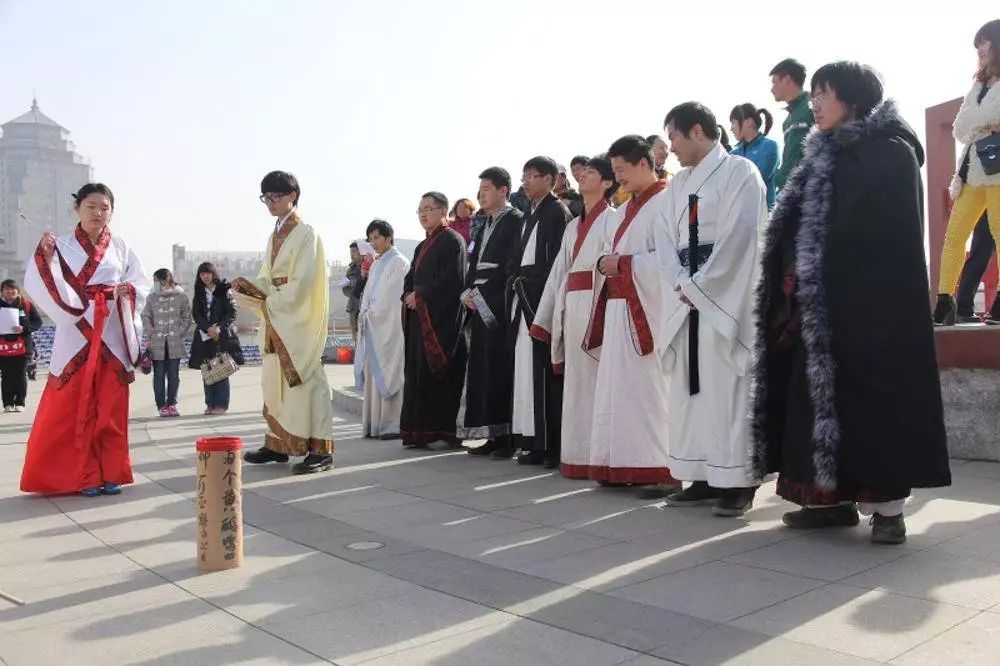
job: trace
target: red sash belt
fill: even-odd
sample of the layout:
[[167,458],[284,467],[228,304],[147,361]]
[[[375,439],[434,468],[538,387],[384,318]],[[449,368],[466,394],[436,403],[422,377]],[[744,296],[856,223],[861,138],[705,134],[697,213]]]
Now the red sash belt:
[[592,271],[577,271],[569,273],[567,280],[567,292],[580,291],[588,291],[593,289],[593,275]]
[[628,312],[628,324],[634,347],[639,356],[645,356],[653,352],[653,339],[651,329],[635,285],[632,269],[632,256],[621,256],[619,263],[620,275],[606,279],[593,309],[590,324],[584,340],[584,349],[589,351],[595,349],[603,344],[603,339],[607,301],[611,299],[622,299],[626,301]]

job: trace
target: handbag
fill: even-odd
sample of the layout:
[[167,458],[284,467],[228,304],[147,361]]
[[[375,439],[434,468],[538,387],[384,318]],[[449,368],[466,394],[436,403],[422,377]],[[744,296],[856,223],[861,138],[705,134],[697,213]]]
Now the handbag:
[[1000,171],[1000,133],[994,133],[986,137],[975,142],[975,149],[986,175],[997,175]]
[[203,379],[204,385],[212,385],[227,379],[238,371],[238,366],[229,353],[222,352],[202,363],[200,367]]

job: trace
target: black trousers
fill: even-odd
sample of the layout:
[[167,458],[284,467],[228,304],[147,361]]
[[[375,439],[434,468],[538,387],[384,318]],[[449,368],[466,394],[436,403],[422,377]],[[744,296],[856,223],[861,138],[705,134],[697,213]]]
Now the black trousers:
[[0,357],[0,388],[4,407],[19,406],[24,406],[27,390],[27,379],[26,375],[27,355]]
[[988,226],[988,216],[984,213],[974,229],[970,251],[962,270],[958,289],[957,308],[957,313],[962,316],[974,316],[974,298],[983,276],[996,249],[994,240]]

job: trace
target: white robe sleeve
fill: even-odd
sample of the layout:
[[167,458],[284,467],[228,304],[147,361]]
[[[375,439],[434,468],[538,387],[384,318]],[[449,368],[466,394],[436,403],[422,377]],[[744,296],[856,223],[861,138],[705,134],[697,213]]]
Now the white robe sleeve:
[[125,264],[121,282],[127,284],[131,287],[131,298],[117,298],[118,309],[123,325],[123,331],[129,359],[134,366],[138,363],[141,352],[142,323],[141,314],[145,306],[147,298],[152,286],[150,277],[146,272],[141,261],[134,251],[129,247],[127,251]]
[[[86,309],[82,300],[63,278],[58,256],[55,251],[56,243],[49,244],[44,238],[35,253],[29,260],[24,282],[24,287],[34,304],[41,308],[53,321],[58,326],[73,326],[81,318]],[[69,312],[76,309],[79,313]]]
[[572,267],[572,253],[579,230],[580,218],[576,217],[570,224],[563,236],[559,253],[548,276],[533,322],[531,336],[550,344],[551,363],[555,366],[565,363],[565,349],[563,332],[567,279]]

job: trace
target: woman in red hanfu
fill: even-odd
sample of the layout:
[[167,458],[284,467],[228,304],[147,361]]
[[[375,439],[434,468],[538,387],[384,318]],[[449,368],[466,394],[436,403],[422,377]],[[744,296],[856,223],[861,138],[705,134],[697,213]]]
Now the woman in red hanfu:
[[47,232],[29,263],[24,286],[35,302],[56,324],[49,377],[30,433],[20,487],[22,491],[50,494],[80,492],[87,496],[120,494],[122,485],[133,482],[128,449],[129,388],[140,355],[141,313],[151,283],[136,255],[120,237],[113,236],[109,228],[115,200],[107,185],[90,183],[82,187],[74,198],[80,221],[74,233],[58,238]]

